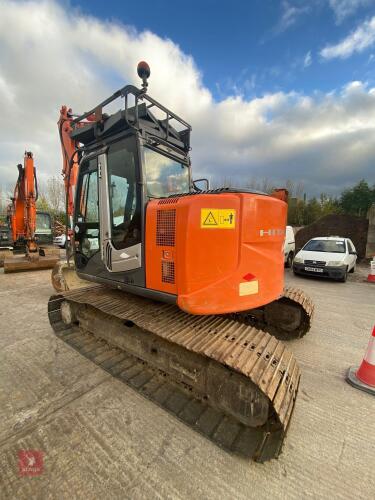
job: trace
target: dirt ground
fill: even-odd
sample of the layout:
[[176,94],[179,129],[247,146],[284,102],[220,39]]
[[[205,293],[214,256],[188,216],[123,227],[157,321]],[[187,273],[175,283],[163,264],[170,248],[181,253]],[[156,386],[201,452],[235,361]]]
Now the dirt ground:
[[[375,498],[375,477],[372,469],[375,459],[375,397],[352,388],[344,380],[346,369],[361,362],[375,319],[375,285],[363,282],[367,269],[358,269],[345,284],[294,277],[287,271],[287,281],[301,287],[313,297],[316,307],[313,328],[304,339],[290,343],[302,369],[301,388],[282,457],[262,465],[233,456],[219,448],[65,345],[53,335],[47,319],[47,302],[52,290],[49,271],[6,275],[0,275],[0,498],[86,498],[211,498],[216,499],[267,498]],[[44,451],[44,471],[37,477],[20,477],[18,469],[18,451],[27,449]]]

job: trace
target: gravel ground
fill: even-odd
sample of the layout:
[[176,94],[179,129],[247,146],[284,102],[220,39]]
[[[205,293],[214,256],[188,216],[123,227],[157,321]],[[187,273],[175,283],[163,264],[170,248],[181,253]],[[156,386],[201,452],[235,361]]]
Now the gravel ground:
[[[301,388],[283,453],[279,459],[260,465],[228,454],[87,360],[55,338],[48,323],[46,305],[52,290],[49,271],[6,275],[0,274],[0,498],[133,498],[257,498],[375,498],[375,478],[371,467],[375,460],[375,397],[352,388],[344,380],[347,367],[360,364],[375,320],[375,285],[363,282],[368,268],[358,268],[346,284],[295,277],[287,270],[287,282],[302,288],[311,295],[317,306],[313,327],[304,339],[289,343],[302,368]],[[44,454],[44,471],[37,477],[19,477],[17,452],[24,449],[42,450]]]

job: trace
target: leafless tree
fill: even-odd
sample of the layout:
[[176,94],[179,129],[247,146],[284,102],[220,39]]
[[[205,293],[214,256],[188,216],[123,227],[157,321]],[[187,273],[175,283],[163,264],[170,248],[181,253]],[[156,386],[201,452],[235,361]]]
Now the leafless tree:
[[270,193],[272,192],[274,187],[274,183],[268,178],[263,178],[261,182],[261,189],[259,189],[265,193]]
[[10,203],[11,203],[11,199],[12,193],[10,189],[10,186],[6,185],[0,185],[0,217],[4,218],[6,216],[7,212],[7,208]]
[[224,187],[234,187],[234,184],[232,179],[230,178],[232,177],[226,177],[218,178],[214,177],[212,180],[211,184],[210,182],[211,189],[216,189]]
[[290,198],[291,197],[295,197],[295,184],[291,179],[287,179],[285,183],[286,189],[288,190]]
[[48,179],[45,187],[42,191],[42,194],[46,199],[51,209],[56,212],[60,212],[65,210],[65,190],[63,182],[61,178],[54,176]]
[[259,190],[259,183],[255,177],[251,177],[253,178],[248,179],[245,184],[245,187],[249,189],[255,190]]
[[304,190],[304,185],[303,181],[301,181],[297,183],[295,190],[295,194],[298,199],[302,199],[303,198]]

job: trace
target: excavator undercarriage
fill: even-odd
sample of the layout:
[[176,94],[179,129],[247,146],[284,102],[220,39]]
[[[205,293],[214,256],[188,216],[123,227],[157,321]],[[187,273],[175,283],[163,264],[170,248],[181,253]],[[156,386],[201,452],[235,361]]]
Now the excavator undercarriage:
[[143,394],[222,447],[235,453],[263,462],[279,455],[293,410],[300,378],[300,370],[291,352],[276,338],[261,330],[227,316],[197,316],[186,314],[174,305],[163,304],[98,285],[52,296],[48,306],[50,322],[57,336],[110,373],[138,390]]

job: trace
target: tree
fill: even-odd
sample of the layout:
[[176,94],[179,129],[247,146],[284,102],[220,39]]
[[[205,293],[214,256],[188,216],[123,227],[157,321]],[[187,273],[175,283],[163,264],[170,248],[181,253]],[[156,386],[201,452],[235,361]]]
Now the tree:
[[329,214],[338,214],[342,213],[342,208],[340,207],[340,203],[338,199],[336,198],[332,198],[327,195],[323,192],[320,196],[321,212],[321,217],[322,217]]
[[54,176],[48,179],[46,188],[45,195],[50,206],[54,212],[61,212],[65,210],[65,188],[62,179]]
[[308,225],[319,219],[322,215],[322,206],[320,202],[314,197],[313,198],[309,200],[307,204],[305,209],[305,213],[304,224]]
[[352,188],[345,190],[342,194],[340,200],[340,205],[343,211],[348,214],[359,216],[366,216],[367,212],[371,205],[371,204],[375,202],[375,185],[371,189],[367,182],[363,179]]
[[5,223],[7,219],[7,213],[8,207],[11,203],[11,198],[13,195],[12,190],[11,192],[10,186],[6,185],[0,185],[0,223]]
[[38,210],[48,212],[52,216],[54,220],[57,220],[63,224],[66,224],[65,203],[65,190],[63,180],[57,177],[52,177],[47,180],[47,183],[39,186],[39,197],[36,205]]
[[51,207],[48,202],[47,198],[42,194],[41,196],[40,194],[36,204],[37,211],[38,210],[47,212],[51,212]]

